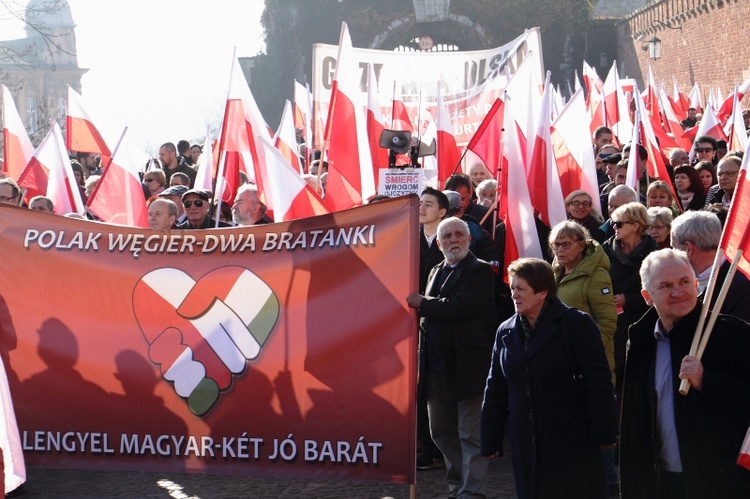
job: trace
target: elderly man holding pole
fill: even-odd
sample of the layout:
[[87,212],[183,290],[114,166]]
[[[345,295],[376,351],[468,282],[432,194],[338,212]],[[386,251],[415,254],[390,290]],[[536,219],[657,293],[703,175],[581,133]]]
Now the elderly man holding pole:
[[[629,340],[625,367],[621,425],[620,460],[623,499],[652,497],[671,498],[747,497],[750,490],[750,472],[735,463],[750,419],[750,325],[733,316],[719,315],[701,358],[689,355],[701,312],[696,275],[684,252],[665,249],[649,254],[640,268],[644,298],[652,308],[629,329]],[[682,379],[688,380],[692,388],[687,395],[679,395],[678,387]]]

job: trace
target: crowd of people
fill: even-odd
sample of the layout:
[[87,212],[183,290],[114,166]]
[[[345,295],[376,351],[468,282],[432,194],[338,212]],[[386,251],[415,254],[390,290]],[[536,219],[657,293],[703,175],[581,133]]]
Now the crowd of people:
[[[428,187],[421,193],[419,289],[407,296],[407,305],[419,311],[420,327],[418,406],[418,469],[446,466],[450,497],[486,497],[487,459],[502,455],[506,433],[510,444],[519,497],[740,497],[750,493],[750,472],[734,463],[750,419],[750,324],[750,282],[740,272],[734,277],[709,346],[701,359],[688,355],[697,319],[741,168],[742,152],[726,150],[726,144],[707,135],[695,139],[695,159],[690,163],[687,150],[674,150],[668,159],[669,180],[649,179],[646,173],[647,150],[639,144],[632,148],[641,172],[638,191],[624,184],[632,146],[616,147],[610,129],[601,126],[592,136],[601,196],[597,199],[584,190],[573,191],[564,199],[567,220],[550,227],[535,218],[543,258],[504,262],[506,227],[491,214],[497,203],[497,183],[481,162],[447,178],[443,190]],[[255,186],[247,181],[240,187],[231,206],[217,204],[211,191],[194,188],[201,147],[184,141],[164,143],[141,177],[150,228],[158,230],[248,226],[272,222]],[[79,152],[71,163],[83,199],[90,195],[103,172],[97,155]],[[39,195],[27,201],[13,179],[0,179],[0,203],[22,205],[36,211],[55,212],[51,199]],[[313,161],[304,179],[319,192],[324,192],[327,163]],[[713,300],[727,276],[729,263],[722,261]],[[686,397],[676,392],[681,379],[688,379],[693,389]],[[506,266],[509,285],[502,278]]]
[[[585,191],[572,191],[564,201],[568,220],[549,227],[535,220],[545,260],[532,258],[503,262],[506,227],[485,214],[494,203],[490,175],[481,163],[449,178],[443,191],[426,187],[420,198],[420,288],[406,298],[420,316],[420,368],[418,396],[418,469],[446,467],[449,497],[486,497],[487,459],[503,455],[504,437],[509,441],[519,498],[639,498],[746,497],[750,492],[750,472],[735,463],[750,420],[750,323],[750,282],[741,272],[735,274],[703,357],[689,355],[701,306],[741,167],[742,151],[726,152],[726,145],[709,136],[697,137],[693,162],[684,149],[671,152],[668,181],[646,177],[647,150],[639,145],[640,185],[638,191],[624,184],[631,147],[612,146],[612,131],[602,126],[592,138],[602,196],[597,200]],[[714,303],[730,266],[722,259],[712,299]],[[683,378],[693,387],[686,396],[677,393]],[[501,277],[507,265],[509,287]]]

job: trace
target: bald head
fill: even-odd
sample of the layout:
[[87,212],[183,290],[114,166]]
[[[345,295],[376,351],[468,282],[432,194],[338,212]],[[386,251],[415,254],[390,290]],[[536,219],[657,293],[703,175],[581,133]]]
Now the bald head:
[[172,228],[177,218],[177,207],[174,202],[168,199],[158,198],[150,203],[148,210],[148,219],[150,227],[155,230],[166,230]]

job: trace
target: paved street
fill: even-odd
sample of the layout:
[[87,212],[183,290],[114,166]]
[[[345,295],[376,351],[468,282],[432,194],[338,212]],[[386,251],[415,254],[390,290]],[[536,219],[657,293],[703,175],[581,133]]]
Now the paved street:
[[[256,498],[363,498],[409,498],[409,486],[385,484],[364,484],[355,482],[266,479],[240,477],[134,472],[107,472],[30,468],[24,498],[43,498],[50,497],[83,498],[123,497],[132,498],[202,498],[206,499],[251,497]],[[490,469],[489,497],[502,499],[515,497],[511,462],[509,457],[491,460]],[[447,497],[447,486],[444,478],[445,468],[417,472],[417,497],[426,499]]]

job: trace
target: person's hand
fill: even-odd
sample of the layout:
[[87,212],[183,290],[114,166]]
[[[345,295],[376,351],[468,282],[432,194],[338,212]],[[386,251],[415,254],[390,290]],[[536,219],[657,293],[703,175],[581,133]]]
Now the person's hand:
[[418,309],[420,306],[424,296],[416,292],[412,292],[407,296],[406,300],[409,307],[412,308]]
[[625,295],[623,294],[616,294],[618,295],[614,295],[614,303],[616,307],[620,308],[624,308],[625,304],[626,304]]
[[688,380],[693,388],[700,391],[702,387],[702,382],[703,370],[702,363],[695,357],[687,355],[683,359],[680,368],[679,378]]

